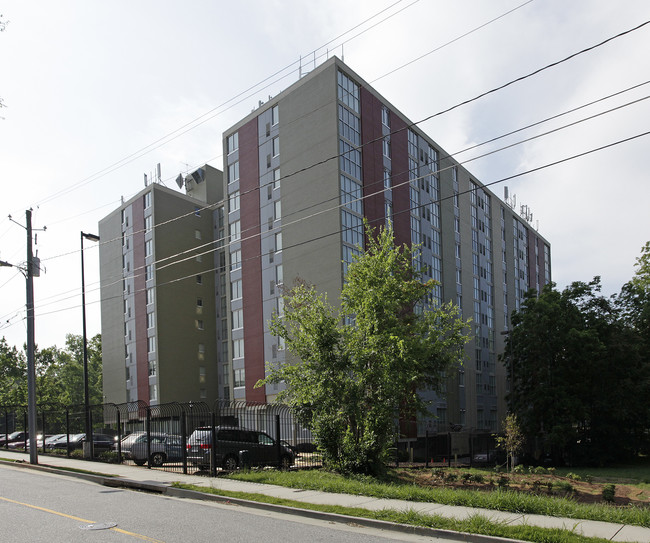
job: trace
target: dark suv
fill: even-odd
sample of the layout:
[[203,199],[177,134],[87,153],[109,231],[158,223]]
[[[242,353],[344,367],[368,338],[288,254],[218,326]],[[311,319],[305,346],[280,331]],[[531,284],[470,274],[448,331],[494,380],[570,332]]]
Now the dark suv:
[[[233,470],[238,468],[241,462],[246,462],[251,466],[274,465],[287,469],[294,463],[295,455],[290,449],[283,445],[279,445],[280,456],[278,460],[278,446],[275,440],[265,433],[258,431],[235,427],[215,427],[216,438],[215,455],[216,465],[228,470]],[[187,446],[187,461],[201,469],[207,469],[211,466],[212,450],[212,431],[210,427],[202,427],[196,429],[190,436]]]

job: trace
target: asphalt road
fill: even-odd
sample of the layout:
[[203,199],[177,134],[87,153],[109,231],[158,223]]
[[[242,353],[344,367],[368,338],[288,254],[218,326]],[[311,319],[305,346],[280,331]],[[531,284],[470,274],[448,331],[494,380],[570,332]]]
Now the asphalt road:
[[[180,499],[133,491],[109,488],[74,478],[10,467],[0,466],[0,542],[12,543],[19,541],[34,543],[45,542],[49,543],[157,542],[219,541],[273,543],[302,542],[317,543],[322,542],[363,543],[393,541],[434,541],[432,538],[379,530],[350,524],[342,524],[304,518],[299,516],[258,511],[239,506]],[[447,540],[434,539],[440,543]]]

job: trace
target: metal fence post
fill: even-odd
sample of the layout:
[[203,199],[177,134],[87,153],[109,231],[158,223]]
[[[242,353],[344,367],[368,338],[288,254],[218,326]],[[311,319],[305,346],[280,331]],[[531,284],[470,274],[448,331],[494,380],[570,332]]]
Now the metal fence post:
[[149,460],[151,456],[151,432],[150,428],[151,424],[151,410],[150,406],[146,406],[146,424],[147,446],[147,465],[148,469],[151,469],[151,464]]
[[427,428],[425,435],[425,467],[428,468],[429,466],[429,432]]
[[93,431],[92,408],[91,406],[87,406],[87,418],[89,427],[89,431],[90,435],[86,437],[89,443],[90,459],[93,460],[94,458],[94,446]]
[[65,414],[66,424],[66,453],[67,457],[70,457],[70,444],[69,440],[70,436],[70,426],[69,413],[69,409],[66,408]]
[[122,462],[122,452],[121,443],[122,437],[121,418],[119,408],[116,407],[116,411],[117,433],[118,440],[117,445],[118,459],[118,463],[121,464]]
[[211,461],[210,472],[212,477],[216,477],[216,448],[217,444],[216,439],[216,416],[213,410],[211,413],[211,444],[210,453]]
[[181,417],[181,435],[182,457],[182,462],[183,474],[187,474],[187,433],[186,414],[184,410],[182,410]]
[[276,413],[275,418],[275,422],[276,444],[276,454],[277,456],[278,468],[282,467],[281,465],[282,461],[281,448],[280,437],[281,439],[280,432],[280,415]]

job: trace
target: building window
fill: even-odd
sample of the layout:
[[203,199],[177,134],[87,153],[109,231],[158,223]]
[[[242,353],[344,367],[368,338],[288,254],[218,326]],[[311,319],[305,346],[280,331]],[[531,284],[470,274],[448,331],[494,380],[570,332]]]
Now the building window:
[[280,152],[279,136],[272,139],[272,156],[275,157],[279,156]]
[[153,401],[157,401],[158,397],[157,392],[157,386],[156,384],[153,384],[149,385],[149,398],[150,402]]
[[230,253],[230,271],[233,271],[237,269],[241,268],[241,250],[235,250]]
[[243,280],[239,279],[231,282],[231,300],[234,300],[242,298],[242,281]]
[[229,225],[230,233],[230,241],[233,242],[239,240],[241,237],[241,222],[238,220],[233,222]]
[[242,358],[244,357],[244,340],[242,339],[233,339],[232,341],[233,353],[233,359]]
[[240,191],[236,191],[229,195],[229,212],[233,212],[236,211],[240,209]]
[[202,239],[201,231],[197,229],[195,231],[195,239],[200,240]]
[[147,314],[147,328],[152,330],[155,326],[155,313],[151,312]]
[[[149,233],[152,229],[153,219],[152,215],[149,215],[144,219],[145,233]],[[127,241],[127,249],[128,247],[128,239]]]
[[155,294],[154,288],[147,288],[146,291],[146,301],[147,305],[154,304]]
[[242,367],[242,369],[238,369],[234,370],[234,387],[244,387],[245,385],[245,371]]
[[359,86],[343,73],[339,71],[338,74],[338,99],[349,108],[357,113],[360,113],[359,102]]
[[197,274],[196,277],[196,283],[198,284],[202,284],[202,276],[201,274]]
[[228,182],[231,183],[235,181],[239,180],[239,161],[235,161],[235,162],[229,165],[228,168]]
[[278,200],[274,202],[274,220],[280,220],[281,216],[281,200]]
[[155,376],[157,373],[157,364],[155,360],[151,360],[148,364],[148,375],[151,376]]
[[277,316],[279,317],[283,317],[284,315],[284,298],[280,296],[277,300]]
[[145,258],[152,256],[153,252],[153,240],[150,239],[145,242]]
[[200,366],[199,369],[199,383],[205,383],[206,381],[206,370],[205,366]]
[[384,183],[384,188],[387,189],[391,189],[391,184],[392,186],[391,179],[391,174],[390,170],[386,169],[384,169],[384,173],[383,177]]
[[279,252],[282,251],[282,233],[280,232],[275,234],[275,252]]
[[145,266],[145,281],[149,281],[153,279],[153,265],[150,264]]
[[279,168],[277,168],[273,170],[273,189],[277,189],[280,187],[280,183],[281,177]]
[[196,320],[195,321],[195,325],[196,329],[200,330],[204,330],[204,324],[203,320],[199,319],[198,319]]
[[241,309],[236,309],[238,310],[234,310],[231,312],[232,318],[232,329],[234,330],[243,328],[243,310]]
[[389,109],[385,106],[382,106],[382,111],[381,109],[382,117],[382,124],[386,126],[386,127],[390,127],[390,113]]
[[150,353],[155,352],[155,336],[151,336],[147,338],[147,352]]
[[273,126],[278,124],[279,122],[279,107],[277,104],[271,108],[271,119],[272,119],[271,123]]
[[283,284],[283,267],[282,265],[278,265],[277,267],[276,265],[276,284],[279,285]]
[[152,200],[152,196],[151,192],[147,192],[143,197],[144,209],[147,209],[151,207]]
[[227,137],[227,153],[229,154],[233,152],[238,149],[238,132],[237,132]]
[[390,159],[391,157],[391,148],[390,141],[387,137],[382,140],[382,147],[383,155],[388,158]]

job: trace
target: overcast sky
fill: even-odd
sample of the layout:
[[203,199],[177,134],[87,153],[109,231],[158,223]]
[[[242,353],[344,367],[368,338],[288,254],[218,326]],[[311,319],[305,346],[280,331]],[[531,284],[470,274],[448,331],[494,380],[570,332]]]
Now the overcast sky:
[[[163,183],[175,189],[174,177],[205,163],[222,168],[221,134],[259,104],[299,79],[299,58],[305,73],[335,53],[412,121],[418,121],[598,43],[650,20],[650,3],[645,0],[483,0],[253,1],[81,1],[7,0],[0,7],[7,28],[0,36],[0,121],[0,260],[22,265],[26,258],[26,232],[6,217],[25,225],[25,210],[33,207],[33,227],[39,229],[36,249],[47,272],[35,280],[36,340],[39,347],[63,346],[66,333],[81,334],[80,231],[96,233],[98,221],[144,187],[142,178],[161,164]],[[553,280],[560,286],[601,275],[604,295],[615,293],[633,276],[635,259],[650,236],[650,186],[645,159],[650,148],[650,136],[645,136],[508,181],[510,195],[533,211],[533,224],[552,245]],[[648,25],[557,66],[419,125],[447,152],[453,153],[650,80],[650,29]],[[486,184],[650,131],[650,83],[607,100],[455,157],[463,161],[639,99],[643,101],[464,164]],[[0,271],[0,334],[12,345],[22,346],[26,337],[24,277],[15,269],[2,267]],[[100,332],[97,247],[90,241],[85,255],[89,336]],[[503,198],[503,183],[491,188]]]

